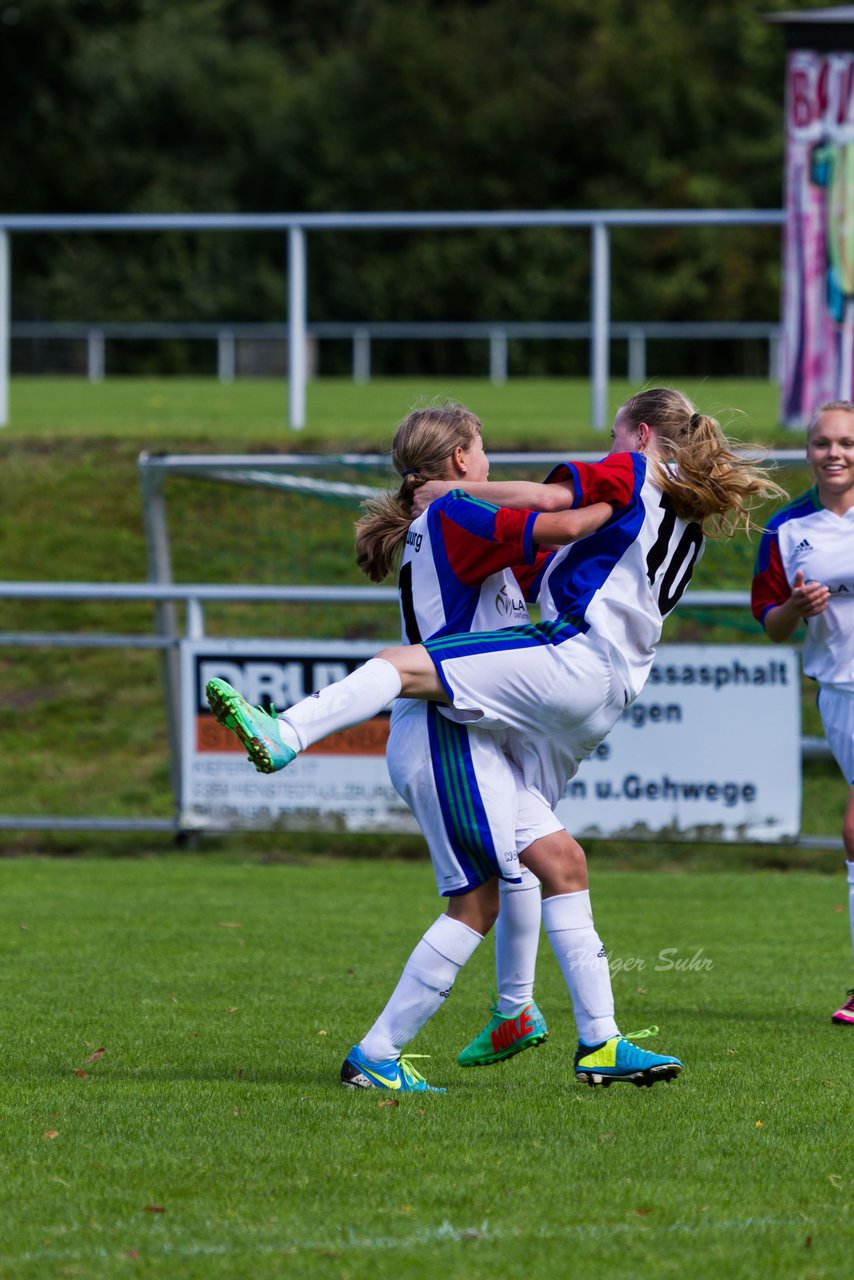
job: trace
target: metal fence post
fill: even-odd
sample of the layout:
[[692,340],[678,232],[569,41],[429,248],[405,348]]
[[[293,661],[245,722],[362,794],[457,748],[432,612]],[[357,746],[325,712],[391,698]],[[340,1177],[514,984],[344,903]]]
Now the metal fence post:
[[591,328],[592,332],[591,353],[592,398],[591,411],[591,424],[596,431],[605,429],[608,410],[610,281],[610,252],[608,227],[603,221],[595,221],[592,230],[592,269]]
[[499,329],[492,329],[489,336],[489,352],[490,382],[494,384],[505,384],[508,377],[508,343],[506,331]]
[[629,331],[628,340],[628,380],[635,385],[644,383],[646,379],[646,340],[644,331],[640,328],[633,328]]
[[306,422],[306,256],[305,232],[302,227],[292,226],[288,233],[288,402],[289,424],[292,430],[303,429]]
[[9,417],[9,386],[11,350],[10,345],[10,260],[8,231],[0,228],[0,427],[7,426]]
[[781,375],[781,342],[778,334],[773,333],[769,335],[768,344],[768,377],[769,381],[780,381]]
[[217,364],[218,380],[222,383],[229,383],[234,381],[236,370],[236,346],[234,333],[229,330],[220,330],[217,337]]
[[105,375],[105,340],[103,331],[98,329],[90,329],[87,335],[87,377],[90,382],[101,382]]
[[[157,635],[168,642],[162,653],[162,671],[170,754],[170,779],[177,813],[180,807],[182,791],[180,728],[180,668],[177,644],[179,632],[175,603],[160,601],[155,607],[155,630]],[[167,586],[172,582],[171,556],[165,498],[162,487],[162,474],[141,466],[140,476],[143,504],[143,522],[146,538],[149,582]]]
[[352,343],[353,380],[357,383],[366,383],[370,381],[371,373],[371,342],[369,330],[364,327],[359,327],[353,330]]

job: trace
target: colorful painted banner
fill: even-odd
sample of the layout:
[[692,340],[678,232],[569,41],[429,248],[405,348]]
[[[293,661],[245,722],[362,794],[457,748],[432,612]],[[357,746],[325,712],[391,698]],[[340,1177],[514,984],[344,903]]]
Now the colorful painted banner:
[[789,53],[787,66],[786,121],[786,224],[784,253],[782,375],[782,418],[790,427],[804,424],[817,406],[826,401],[851,398],[854,390],[854,117],[854,52],[822,53],[798,50]]

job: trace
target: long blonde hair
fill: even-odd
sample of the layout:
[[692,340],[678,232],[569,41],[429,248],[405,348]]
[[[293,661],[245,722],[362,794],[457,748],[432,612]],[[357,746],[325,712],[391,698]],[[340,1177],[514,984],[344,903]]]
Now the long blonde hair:
[[669,497],[678,517],[701,523],[707,533],[728,535],[739,528],[750,530],[755,524],[751,513],[757,503],[770,498],[788,497],[785,491],[765,474],[756,460],[743,456],[726,437],[715,418],[698,412],[686,395],[672,388],[651,388],[632,397],[620,408],[619,415],[635,429],[643,422],[655,430],[659,456],[652,460],[656,480]]
[[412,520],[412,502],[414,490],[427,480],[447,478],[448,460],[457,447],[468,448],[482,429],[481,421],[463,405],[450,402],[443,405],[414,410],[397,427],[392,443],[391,455],[393,467],[402,478],[398,490],[363,502],[365,513],[355,524],[356,561],[359,568],[374,582],[382,582],[393,568]]

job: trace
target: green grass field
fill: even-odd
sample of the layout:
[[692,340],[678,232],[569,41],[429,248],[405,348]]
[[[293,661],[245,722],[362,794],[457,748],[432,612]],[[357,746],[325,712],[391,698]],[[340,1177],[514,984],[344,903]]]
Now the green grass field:
[[611,959],[622,1028],[661,1027],[653,1047],[680,1054],[687,1069],[673,1085],[590,1089],[575,1083],[568,1068],[575,1041],[567,998],[547,941],[542,942],[537,995],[552,1030],[549,1043],[499,1067],[462,1072],[454,1056],[486,1018],[492,958],[488,941],[462,972],[451,999],[413,1044],[431,1081],[449,1088],[445,1096],[354,1094],[336,1083],[342,1058],[380,1010],[409,951],[439,909],[427,864],[177,856],[65,861],[29,859],[0,861],[0,899],[3,1144],[0,1273],[9,1280],[51,1277],[291,1277],[548,1278],[608,1273],[639,1277],[836,1277],[847,1274],[851,1174],[849,1033],[828,1021],[851,966],[843,884],[808,874],[698,874],[591,871],[598,925]]
[[[310,385],[308,431],[294,434],[284,427],[285,387],[280,383],[110,379],[95,386],[80,380],[15,379],[11,388],[12,426],[0,435],[0,540],[4,579],[142,581],[148,576],[136,460],[141,450],[199,451],[385,449],[395,424],[414,402],[459,395],[484,416],[487,444],[507,448],[607,448],[607,440],[587,429],[588,389],[584,382],[515,379],[498,388],[484,382],[459,383],[380,381],[359,387],[343,380],[321,380]],[[1,813],[168,817],[172,809],[158,656],[136,650],[20,649],[0,648],[0,753],[3,759]],[[194,492],[179,480],[167,495],[177,581],[365,583],[352,561],[352,521],[357,510],[308,499],[282,501],[278,496],[199,485]],[[397,609],[242,609],[231,606],[206,610],[207,630],[220,635],[353,636],[387,641],[397,633]],[[4,603],[4,630],[150,632],[153,613],[148,605]],[[700,404],[729,415],[732,429],[747,437],[793,443],[776,430],[776,390],[769,382],[731,381],[688,386]],[[684,608],[669,622],[666,639],[766,642],[745,611],[723,613]],[[837,835],[845,791],[834,764],[808,765],[804,829],[810,833]],[[744,589],[749,581],[756,541],[711,543],[694,579],[698,587]],[[86,849],[88,836],[6,836],[16,849]],[[803,699],[805,732],[820,732],[811,691]],[[795,492],[807,484],[804,472],[784,476]],[[626,384],[614,384],[614,404],[626,395]],[[62,750],[57,750],[57,727],[62,724]],[[706,857],[694,847],[683,856]]]
[[[222,385],[212,379],[148,379],[114,378],[95,385],[79,379],[17,378],[12,381],[10,424],[5,433],[11,438],[58,437],[121,438],[137,440],[142,448],[174,447],[178,442],[196,451],[202,442],[215,440],[223,452],[267,446],[288,451],[341,447],[387,448],[395,425],[414,405],[453,397],[469,405],[484,421],[488,448],[595,448],[608,434],[591,431],[589,383],[580,379],[512,379],[499,387],[478,379],[382,379],[359,385],[345,379],[318,379],[308,385],[306,429],[292,433],[286,425],[287,391],[284,381],[244,380]],[[762,379],[676,381],[703,410],[720,416],[734,436],[792,444],[791,435],[779,428],[777,386]],[[624,380],[613,379],[609,393],[612,412],[636,388]]]
[[[598,927],[610,951],[623,1030],[660,1024],[656,1047],[684,1058],[686,1074],[671,1086],[588,1090],[569,1073],[574,1040],[566,993],[545,940],[537,995],[553,1031],[548,1045],[495,1069],[461,1072],[454,1056],[486,1019],[492,952],[487,942],[459,978],[453,997],[412,1046],[447,1096],[389,1098],[349,1093],[336,1084],[342,1057],[376,1017],[414,943],[440,909],[419,840],[250,834],[205,841],[204,855],[174,851],[167,836],[8,833],[0,857],[2,1100],[0,1278],[130,1276],[184,1278],[559,1278],[608,1271],[631,1277],[834,1277],[846,1273],[851,1171],[848,1036],[827,1018],[846,988],[851,961],[844,887],[836,855],[728,846],[590,845]],[[282,384],[111,380],[97,386],[71,380],[15,380],[10,428],[0,433],[2,578],[140,582],[147,574],[136,463],[140,450],[219,451],[385,449],[395,424],[415,402],[457,395],[482,414],[491,448],[597,448],[606,441],[589,430],[586,383],[313,383],[307,431],[287,432]],[[148,652],[0,647],[1,812],[167,816],[173,811],[157,656]],[[350,511],[313,500],[282,506],[201,489],[174,507],[173,536],[180,580],[353,582]],[[288,612],[207,611],[211,634],[392,635],[393,610]],[[4,603],[4,630],[150,631],[149,606]],[[770,383],[689,386],[702,407],[730,414],[732,434],[785,444]],[[845,791],[834,765],[806,766],[804,829],[837,834]],[[672,621],[668,639],[763,640],[749,618],[685,610]],[[709,548],[697,585],[745,588],[754,547],[741,542]],[[805,730],[817,733],[814,708],[805,694]]]

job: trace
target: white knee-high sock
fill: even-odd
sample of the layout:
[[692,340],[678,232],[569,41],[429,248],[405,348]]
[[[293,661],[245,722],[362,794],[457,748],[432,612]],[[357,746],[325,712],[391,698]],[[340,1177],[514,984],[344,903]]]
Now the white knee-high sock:
[[495,927],[495,946],[497,997],[496,1008],[499,1013],[506,1016],[513,1014],[532,999],[541,921],[541,897],[539,880],[527,869],[523,869],[522,882],[516,885],[501,880],[499,886],[500,908]]
[[283,741],[294,750],[303,750],[332,733],[360,723],[379,713],[401,692],[401,678],[395,667],[381,658],[372,658],[356,671],[296,704],[278,717],[280,731]]
[[854,861],[846,861],[847,877],[849,889],[849,914],[852,938],[852,947],[854,950]]
[[377,1021],[358,1045],[368,1061],[382,1061],[398,1058],[406,1045],[435,1013],[449,994],[457,974],[482,940],[482,936],[461,922],[443,914],[430,926],[409,957],[395,990]]
[[593,922],[589,892],[584,891],[554,896],[544,900],[542,906],[543,923],[571,995],[579,1037],[584,1044],[595,1045],[619,1033],[614,1016],[614,1004],[608,959]]

